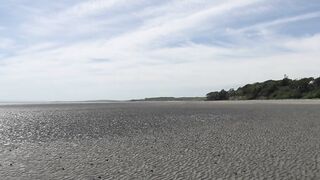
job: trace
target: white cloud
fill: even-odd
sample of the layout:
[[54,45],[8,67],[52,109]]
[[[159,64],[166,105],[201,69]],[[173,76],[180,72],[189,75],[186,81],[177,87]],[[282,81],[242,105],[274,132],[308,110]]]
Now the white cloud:
[[[0,90],[0,96],[13,100],[65,100],[96,99],[126,99],[150,96],[201,96],[209,91],[272,78],[281,78],[285,73],[295,78],[312,75],[316,76],[319,63],[319,34],[303,38],[291,37],[279,34],[266,34],[264,39],[252,39],[244,37],[242,33],[249,30],[259,30],[263,29],[272,30],[272,27],[292,22],[296,22],[319,16],[319,13],[309,13],[253,24],[247,24],[246,28],[235,30],[231,34],[224,31],[228,26],[227,22],[236,19],[241,22],[243,18],[249,18],[266,9],[259,4],[266,1],[241,0],[237,1],[180,0],[160,2],[155,5],[146,1],[109,0],[111,1],[94,0],[83,2],[61,9],[55,13],[51,12],[40,17],[38,13],[20,26],[28,29],[20,29],[21,36],[26,38],[25,46],[20,46],[12,51],[13,56],[0,58],[0,82],[2,86]],[[212,39],[218,39],[227,45],[223,46],[205,40]],[[129,11],[121,10],[124,6],[128,7],[137,6]],[[192,39],[200,37],[206,39],[194,41]],[[64,34],[69,34],[73,38],[66,38]],[[80,34],[90,34],[85,38]],[[112,15],[104,16],[110,11]],[[239,13],[244,15],[238,19]],[[115,32],[109,33],[112,28]],[[132,24],[128,28],[127,23]]]
[[308,13],[300,15],[288,17],[276,19],[277,20],[273,20],[266,22],[259,23],[248,27],[232,30],[234,29],[227,29],[232,33],[241,33],[254,30],[263,32],[268,30],[266,29],[275,26],[277,26],[290,23],[314,18],[320,17],[320,12],[311,12],[313,13]]
[[60,13],[59,13],[58,17],[65,18],[77,18],[81,17],[86,16],[97,14],[100,12],[105,11],[115,6],[119,6],[130,2],[127,0],[90,0],[92,1],[87,1],[77,4],[74,6]]
[[15,45],[15,44],[14,40],[7,38],[1,38],[0,36],[0,50],[3,49],[9,49],[14,47]]
[[[38,16],[31,17],[30,22],[23,24],[22,28],[26,29],[26,33],[27,32],[32,35],[38,36],[38,35],[42,36],[55,35],[60,33],[73,34],[71,33],[79,34],[91,32],[95,32],[102,28],[101,26],[108,25],[108,21],[114,22],[112,21],[114,20],[106,19],[102,21],[91,19],[89,17],[100,13],[107,12],[115,8],[120,8],[127,4],[134,4],[133,1],[123,0],[89,0],[91,1],[86,1],[73,5],[75,6],[70,7],[60,10],[52,12],[48,12],[42,16],[36,15]],[[135,1],[136,3],[139,1]]]
[[289,39],[286,41],[284,41],[284,46],[289,49],[295,52],[320,52],[320,34],[316,34],[308,37],[299,38]]

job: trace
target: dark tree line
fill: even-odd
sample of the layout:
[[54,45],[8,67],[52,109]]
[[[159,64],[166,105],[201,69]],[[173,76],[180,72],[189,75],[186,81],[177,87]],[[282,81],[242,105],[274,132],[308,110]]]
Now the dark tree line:
[[206,100],[243,100],[264,99],[307,99],[320,98],[320,77],[315,79],[311,77],[309,78],[305,78],[297,80],[293,80],[286,77],[281,80],[270,80],[260,83],[248,84],[235,90],[234,89],[211,92],[206,95]]

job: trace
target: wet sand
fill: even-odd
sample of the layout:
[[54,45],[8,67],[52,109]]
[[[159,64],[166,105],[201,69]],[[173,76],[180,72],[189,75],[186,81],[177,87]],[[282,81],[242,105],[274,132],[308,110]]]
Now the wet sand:
[[314,179],[320,179],[320,100],[306,101],[291,100],[289,101],[249,101],[227,102],[150,102],[62,104],[0,105],[0,179],[141,179]]

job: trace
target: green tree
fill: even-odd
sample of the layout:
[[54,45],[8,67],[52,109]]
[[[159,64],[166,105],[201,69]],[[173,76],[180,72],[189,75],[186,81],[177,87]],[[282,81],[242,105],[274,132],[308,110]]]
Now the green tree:
[[226,100],[228,99],[235,100],[265,99],[288,99],[311,98],[320,98],[320,77],[315,79],[311,77],[312,78],[305,78],[297,80],[292,80],[285,76],[285,78],[281,80],[270,80],[260,83],[248,84],[242,87],[239,87],[237,90],[231,89],[229,91],[221,90],[220,92],[216,91],[207,94],[207,100]]

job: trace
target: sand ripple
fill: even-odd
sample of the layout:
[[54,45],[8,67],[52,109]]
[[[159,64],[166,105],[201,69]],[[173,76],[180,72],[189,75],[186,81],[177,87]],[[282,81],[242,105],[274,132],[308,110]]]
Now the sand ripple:
[[[208,103],[133,103],[113,105],[47,106],[42,110],[34,106],[12,107],[1,107],[1,123],[0,174],[0,179],[129,179],[152,179],[156,180],[187,179],[320,179],[320,105],[303,104],[263,103],[256,104]],[[42,120],[43,117],[51,119],[50,121]]]

